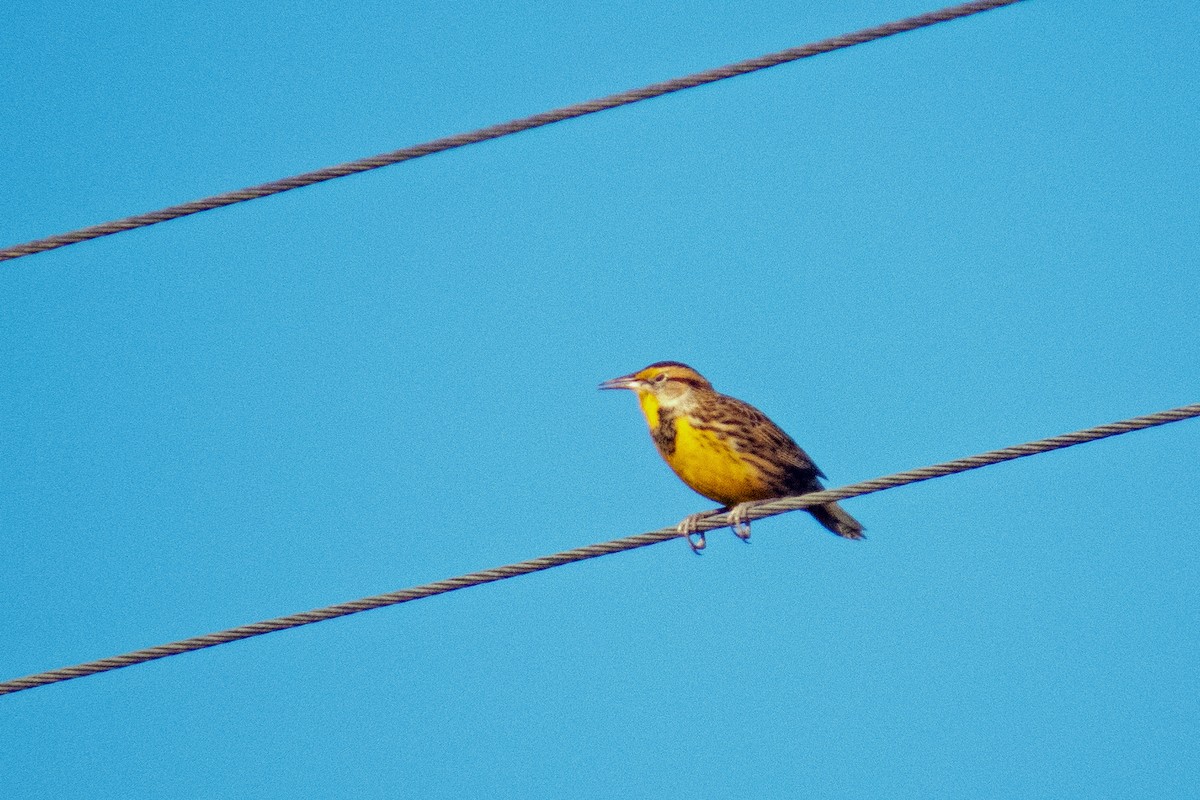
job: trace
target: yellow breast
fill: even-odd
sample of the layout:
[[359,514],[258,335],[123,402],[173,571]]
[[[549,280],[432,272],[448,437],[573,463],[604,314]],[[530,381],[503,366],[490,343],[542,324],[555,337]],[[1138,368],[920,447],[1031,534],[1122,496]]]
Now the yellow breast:
[[724,505],[769,498],[773,496],[758,470],[731,447],[715,431],[693,427],[684,415],[675,420],[675,447],[673,453],[663,453],[664,458],[672,469],[690,488],[704,496]]

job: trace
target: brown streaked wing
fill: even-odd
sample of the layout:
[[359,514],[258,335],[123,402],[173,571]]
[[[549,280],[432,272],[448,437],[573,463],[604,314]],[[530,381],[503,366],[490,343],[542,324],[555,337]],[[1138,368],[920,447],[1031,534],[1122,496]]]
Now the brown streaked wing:
[[693,410],[693,415],[701,426],[720,430],[730,437],[731,443],[738,451],[751,457],[771,478],[782,494],[801,493],[819,488],[816,479],[825,476],[803,449],[798,446],[792,438],[762,412],[744,401],[724,395],[715,395],[713,401]]

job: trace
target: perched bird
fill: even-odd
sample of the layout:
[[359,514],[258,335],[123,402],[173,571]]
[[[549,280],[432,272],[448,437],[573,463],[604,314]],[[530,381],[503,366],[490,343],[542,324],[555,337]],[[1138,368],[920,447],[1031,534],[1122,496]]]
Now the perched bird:
[[[725,506],[723,510],[731,512],[734,532],[745,541],[749,539],[750,525],[742,518],[748,503],[821,490],[823,474],[805,452],[760,410],[742,401],[715,391],[709,381],[689,366],[672,360],[653,363],[640,371],[600,383],[600,389],[628,389],[635,392],[659,453],[683,482],[698,493]],[[807,509],[822,525],[839,536],[851,539],[863,539],[863,526],[835,502]],[[697,542],[692,541],[697,514],[679,524],[693,550],[703,549],[705,542],[702,532]]]

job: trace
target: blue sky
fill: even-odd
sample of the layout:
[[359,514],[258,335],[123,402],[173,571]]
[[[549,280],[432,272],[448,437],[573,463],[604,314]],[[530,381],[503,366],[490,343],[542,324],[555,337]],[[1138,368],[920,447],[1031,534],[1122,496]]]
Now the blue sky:
[[[0,586],[0,678],[10,678],[659,527],[713,506],[680,484],[656,456],[631,396],[595,392],[596,383],[660,359],[683,360],[775,418],[838,484],[1192,402],[1197,392],[1200,22],[1181,6],[1032,2],[463,150],[0,265]],[[846,502],[869,530],[862,544],[835,539],[801,513],[758,522],[749,547],[718,531],[698,559],[681,541],[0,698],[0,797],[524,796],[1183,797],[1200,771],[1200,557],[1196,545],[1198,423],[1187,422]],[[428,140],[934,9],[935,3],[843,2],[449,6],[286,4],[31,3],[6,12],[0,75],[0,244],[11,244]]]

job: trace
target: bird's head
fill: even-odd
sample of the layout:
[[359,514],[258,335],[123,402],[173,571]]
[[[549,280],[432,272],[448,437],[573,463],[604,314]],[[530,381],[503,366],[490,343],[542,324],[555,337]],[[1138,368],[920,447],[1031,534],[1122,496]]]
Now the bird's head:
[[674,406],[685,402],[698,392],[712,392],[712,384],[693,368],[679,362],[669,361],[661,361],[650,365],[637,372],[600,383],[599,389],[628,389],[634,391],[643,402],[653,396],[658,406]]

